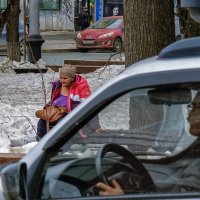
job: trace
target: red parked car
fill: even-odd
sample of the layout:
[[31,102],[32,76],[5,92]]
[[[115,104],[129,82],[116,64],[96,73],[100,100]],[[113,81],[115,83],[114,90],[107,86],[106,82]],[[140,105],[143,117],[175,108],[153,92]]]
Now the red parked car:
[[86,29],[78,33],[76,37],[76,45],[79,50],[83,52],[85,52],[90,49],[111,49],[115,51],[116,52],[122,51],[123,47],[124,37],[124,29],[123,16],[109,16],[111,17],[106,17],[101,19]]

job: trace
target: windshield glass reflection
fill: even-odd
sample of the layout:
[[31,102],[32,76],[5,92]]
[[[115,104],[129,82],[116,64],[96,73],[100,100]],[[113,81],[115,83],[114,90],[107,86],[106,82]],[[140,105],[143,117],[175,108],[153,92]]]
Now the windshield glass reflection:
[[171,89],[154,88],[140,89],[132,91],[122,96],[114,101],[100,112],[94,118],[78,131],[68,145],[68,149],[63,147],[63,152],[76,157],[85,156],[83,155],[95,156],[99,148],[103,145],[109,143],[116,143],[123,146],[137,156],[146,159],[158,159],[172,156],[184,150],[188,147],[195,141],[196,137],[195,135],[190,133],[190,125],[188,121],[188,109],[191,105],[191,103],[198,91],[185,88],[179,88],[171,92]]

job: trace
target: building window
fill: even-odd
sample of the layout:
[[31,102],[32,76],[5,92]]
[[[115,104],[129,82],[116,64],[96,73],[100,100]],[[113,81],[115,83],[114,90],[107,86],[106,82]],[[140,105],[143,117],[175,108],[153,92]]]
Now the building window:
[[60,0],[41,0],[40,3],[40,10],[60,10]]
[[5,10],[7,6],[7,0],[0,0],[0,8],[1,10]]

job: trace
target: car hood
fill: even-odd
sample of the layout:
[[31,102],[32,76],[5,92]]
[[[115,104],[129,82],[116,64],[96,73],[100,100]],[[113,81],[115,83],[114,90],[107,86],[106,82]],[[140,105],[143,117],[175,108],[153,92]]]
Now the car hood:
[[112,32],[116,32],[118,30],[116,29],[87,29],[81,32],[81,34],[82,38],[85,39],[93,39],[99,37],[101,35]]

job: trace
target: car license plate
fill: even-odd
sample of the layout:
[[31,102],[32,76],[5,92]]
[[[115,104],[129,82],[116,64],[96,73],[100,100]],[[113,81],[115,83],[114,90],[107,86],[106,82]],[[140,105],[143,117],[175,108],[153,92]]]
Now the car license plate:
[[83,44],[94,44],[94,40],[83,40]]

